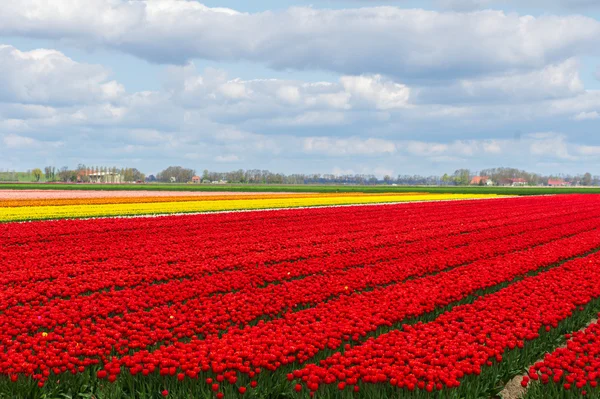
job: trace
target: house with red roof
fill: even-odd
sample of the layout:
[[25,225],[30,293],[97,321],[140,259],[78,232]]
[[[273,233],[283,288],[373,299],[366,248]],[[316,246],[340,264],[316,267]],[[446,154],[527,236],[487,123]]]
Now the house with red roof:
[[501,178],[503,179],[499,179],[499,184],[503,186],[523,186],[528,185],[528,183],[526,179],[522,178]]
[[548,182],[548,186],[557,187],[566,186],[570,185],[567,182],[562,179],[549,179]]
[[527,185],[527,180],[523,178],[515,178],[511,179],[511,185],[514,186],[523,186]]
[[493,185],[493,181],[487,176],[475,176],[471,179],[470,184],[471,185]]

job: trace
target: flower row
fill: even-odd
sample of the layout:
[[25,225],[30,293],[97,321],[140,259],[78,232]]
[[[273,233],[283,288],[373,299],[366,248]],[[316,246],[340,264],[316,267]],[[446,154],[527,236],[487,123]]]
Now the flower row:
[[[347,193],[245,193],[214,194],[198,192],[193,194],[182,192],[176,193],[177,195],[145,195],[128,196],[124,195],[120,196],[116,196],[114,192],[107,192],[112,195],[89,197],[84,196],[80,197],[56,198],[44,198],[2,199],[0,195],[0,208],[5,207],[25,207],[48,206],[85,205],[118,204],[152,203],[159,202],[215,201],[255,200],[272,199],[317,198],[348,196]],[[395,198],[399,196],[412,196],[417,193],[398,193],[394,194],[384,193],[367,194],[363,193],[352,193],[353,197],[368,196],[372,197],[375,196],[386,197],[391,195]],[[73,192],[65,192],[68,194],[73,194]]]
[[577,389],[581,393],[585,394],[586,389],[597,388],[600,380],[600,324],[593,322],[585,330],[579,331],[566,335],[567,342],[565,347],[558,348],[553,352],[546,355],[542,361],[536,363],[531,367],[527,376],[523,380],[523,385],[527,386],[530,378],[544,384],[561,384],[565,390]]
[[400,194],[378,195],[359,195],[348,194],[336,196],[320,196],[272,198],[260,199],[255,198],[234,200],[229,197],[223,200],[208,199],[201,201],[197,200],[185,201],[145,203],[92,204],[55,206],[15,207],[0,207],[0,222],[52,219],[105,217],[188,213],[261,209],[343,205],[360,204],[393,203],[401,202],[422,201],[452,200],[482,198],[494,198],[496,195],[478,194],[416,194],[410,195]]

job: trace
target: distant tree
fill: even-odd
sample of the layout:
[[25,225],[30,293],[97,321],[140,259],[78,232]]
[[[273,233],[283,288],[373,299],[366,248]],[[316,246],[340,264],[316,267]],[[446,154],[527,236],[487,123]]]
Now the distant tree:
[[586,186],[588,186],[592,185],[592,175],[588,172],[589,173],[585,173],[582,179],[582,184]]
[[43,174],[42,170],[38,168],[36,168],[32,170],[32,175],[36,182],[39,182]]
[[50,166],[46,166],[44,169],[45,177],[46,181],[50,181],[53,180],[54,176],[52,174],[52,167]]
[[468,169],[459,169],[454,172],[454,176],[453,178],[454,182],[458,185],[468,185],[470,181],[470,170]]
[[134,168],[125,168],[121,170],[122,180],[125,182],[130,182],[143,181],[145,178],[144,174],[139,171],[138,169]]
[[447,184],[451,182],[452,182],[452,178],[446,173],[442,176],[441,181],[446,184]]
[[64,166],[59,170],[58,175],[60,181],[64,182],[68,182],[70,178],[71,174],[70,172],[71,172],[67,166]]
[[172,182],[172,177],[177,182],[183,183],[191,181],[193,176],[196,174],[195,171],[196,170],[184,168],[180,166],[171,166],[166,169],[162,171],[156,176],[158,181],[165,182]]

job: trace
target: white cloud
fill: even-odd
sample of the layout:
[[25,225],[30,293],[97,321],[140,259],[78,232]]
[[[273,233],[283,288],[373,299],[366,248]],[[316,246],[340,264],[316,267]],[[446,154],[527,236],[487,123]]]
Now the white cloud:
[[569,150],[569,145],[565,135],[552,132],[545,132],[541,133],[535,133],[527,136],[530,140],[529,148],[531,154],[535,156],[550,157],[566,160],[574,160],[577,158],[571,154]]
[[495,11],[484,11],[469,13],[441,12],[391,7],[378,7],[336,10],[295,7],[283,11],[248,14],[226,9],[210,8],[192,0],[104,0],[45,2],[33,0],[5,3],[0,20],[0,34],[44,38],[61,38],[80,43],[86,47],[97,46],[113,48],[156,62],[165,63],[183,63],[195,58],[232,61],[245,60],[262,63],[274,68],[313,69],[329,70],[349,75],[378,74],[400,77],[426,77],[441,79],[462,76],[541,68],[550,63],[559,63],[568,58],[595,50],[600,34],[600,22],[581,16],[522,16]]
[[216,157],[215,156],[215,161],[221,163],[230,163],[239,161],[240,159],[237,155],[231,154],[227,154],[229,155],[220,155]]
[[505,102],[510,101],[529,102],[573,97],[577,95],[585,93],[584,85],[579,76],[579,63],[574,59],[569,59],[559,64],[549,65],[539,70],[527,72],[512,72],[499,75],[489,76],[479,78],[461,79],[447,86],[431,85],[417,89],[416,101],[424,103],[442,103],[449,102],[453,103],[468,102]]
[[517,5],[527,7],[542,7],[546,9],[553,7],[564,8],[564,9],[581,11],[590,8],[599,7],[600,5],[596,0],[436,0],[436,4],[443,8],[458,11],[462,11],[479,10],[483,9],[509,5]]
[[599,119],[600,118],[600,114],[596,111],[592,111],[590,112],[581,112],[573,117],[574,120],[578,121]]
[[303,150],[308,153],[321,153],[334,156],[363,155],[390,154],[396,152],[396,146],[393,142],[386,140],[374,138],[363,139],[354,137],[341,139],[326,137],[310,137],[303,140]]
[[471,157],[481,156],[485,154],[494,155],[502,154],[508,145],[507,140],[489,140],[455,140],[449,143],[443,143],[411,140],[409,141],[402,141],[398,143],[398,148],[413,156],[430,157],[450,156]]
[[229,79],[225,71],[208,68],[201,75],[197,74],[193,63],[182,67],[170,67],[166,80],[166,89],[176,103],[191,109],[210,109],[211,116],[226,119],[265,120],[268,125],[277,126],[298,126],[337,125],[347,123],[346,111],[361,110],[371,111],[382,110],[396,110],[410,107],[409,99],[410,89],[404,85],[378,75],[344,76],[340,77],[339,82],[309,82],[275,79],[263,79],[243,80],[238,78]]
[[32,146],[37,142],[34,139],[27,137],[11,134],[3,137],[3,142],[6,147],[11,149],[20,148],[27,148]]
[[585,156],[600,157],[600,146],[579,145],[578,147],[577,145],[577,152],[582,155]]
[[300,92],[298,87],[290,86],[283,86],[278,88],[276,92],[277,97],[282,100],[290,104],[297,104],[300,100]]
[[247,90],[243,82],[238,80],[236,81],[231,81],[223,84],[219,89],[224,96],[233,99],[237,99],[248,98],[250,94]]
[[0,101],[12,102],[59,105],[76,104],[118,100],[125,92],[124,87],[115,81],[109,81],[109,72],[103,66],[78,63],[67,57],[61,52],[54,50],[41,49],[23,52],[9,45],[0,45],[0,67],[2,71],[0,75]]
[[365,102],[375,106],[377,109],[386,110],[407,107],[410,95],[410,90],[407,86],[390,81],[384,80],[381,75],[376,75],[372,76],[342,76],[341,83],[345,90],[349,93],[359,102]]
[[56,148],[60,147],[64,144],[60,141],[54,142],[44,142],[30,137],[13,134],[3,135],[2,141],[5,147],[6,148],[14,150],[30,150],[46,148]]

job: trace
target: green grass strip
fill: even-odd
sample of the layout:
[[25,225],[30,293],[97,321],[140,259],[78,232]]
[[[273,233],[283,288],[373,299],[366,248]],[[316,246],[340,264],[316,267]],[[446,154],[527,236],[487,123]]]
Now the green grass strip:
[[367,186],[355,185],[294,185],[242,184],[208,185],[154,183],[144,184],[74,184],[52,183],[0,183],[0,189],[23,190],[94,190],[117,191],[129,190],[136,191],[184,191],[217,192],[292,192],[301,193],[305,192],[322,193],[397,193],[414,192],[437,193],[476,194],[523,195],[532,195],[577,193],[600,194],[600,187],[508,187],[452,186],[405,186],[371,185]]

